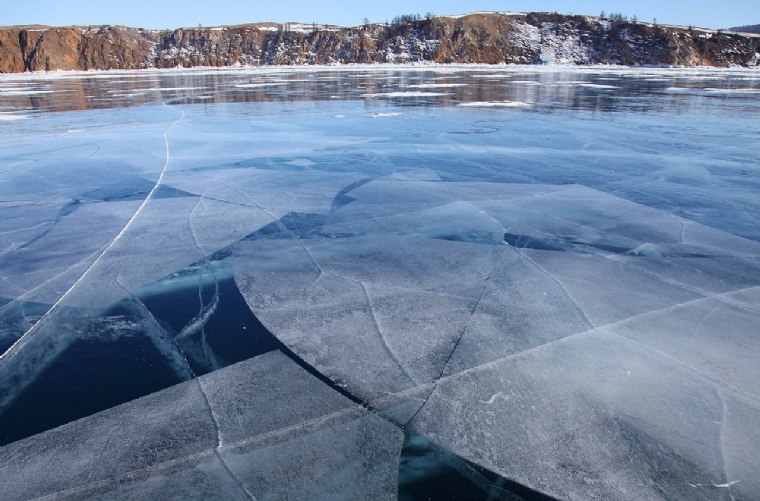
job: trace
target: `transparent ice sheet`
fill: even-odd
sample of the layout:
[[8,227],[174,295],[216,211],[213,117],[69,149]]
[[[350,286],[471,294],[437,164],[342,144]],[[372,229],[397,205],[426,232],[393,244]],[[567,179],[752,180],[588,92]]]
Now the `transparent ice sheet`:
[[[748,91],[758,85],[754,73],[616,69],[563,71],[459,67],[418,69],[314,70],[151,73],[138,78],[67,75],[34,76],[0,97],[0,104],[23,118],[0,121],[0,421],[3,498],[19,499],[52,494],[74,498],[212,497],[393,499],[400,494],[414,444],[430,442],[472,482],[469,488],[492,494],[510,482],[563,499],[752,499],[758,496],[760,393],[758,386],[760,242],[755,121],[760,110]],[[408,90],[444,84],[446,96],[411,96]],[[13,436],[13,424],[28,424],[29,429]]]

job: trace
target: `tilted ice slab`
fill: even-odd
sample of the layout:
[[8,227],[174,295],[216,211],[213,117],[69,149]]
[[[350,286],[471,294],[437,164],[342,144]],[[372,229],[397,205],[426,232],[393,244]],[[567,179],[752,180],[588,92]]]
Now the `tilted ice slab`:
[[279,352],[271,352],[30,438],[0,448],[1,498],[11,500],[50,496],[60,499],[135,499],[158,498],[269,499],[315,499],[337,494],[350,499],[396,499],[398,464],[404,432],[338,394]]
[[510,479],[562,498],[628,499],[635,493],[646,499],[689,499],[756,496],[760,490],[750,471],[760,465],[758,436],[754,431],[760,424],[760,392],[755,361],[760,353],[758,297],[760,245],[684,219],[584,187],[421,181],[395,178],[364,183],[347,193],[354,201],[334,210],[320,227],[305,233],[285,230],[239,243],[232,256],[235,278],[251,309],[268,329],[308,363],[363,400],[395,400],[391,415],[445,448]]

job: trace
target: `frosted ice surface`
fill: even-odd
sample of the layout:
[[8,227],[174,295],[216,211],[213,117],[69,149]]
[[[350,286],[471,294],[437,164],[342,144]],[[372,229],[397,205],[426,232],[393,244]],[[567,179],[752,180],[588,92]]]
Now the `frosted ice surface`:
[[[415,385],[386,343],[383,332],[379,330],[366,294],[361,283],[338,276],[327,274],[319,276],[313,283],[303,286],[302,276],[294,277],[289,273],[279,275],[274,279],[282,285],[265,295],[255,292],[261,287],[254,277],[259,273],[266,274],[271,272],[255,270],[253,276],[236,271],[236,279],[248,303],[264,325],[308,363],[339,384],[347,384],[352,392],[364,398],[369,399],[408,388]],[[309,308],[302,308],[305,301]],[[260,308],[264,303],[269,307]],[[251,288],[255,282],[257,288]],[[295,285],[295,289],[286,289]]]
[[[728,483],[736,482],[731,487],[733,494],[738,493],[748,499],[755,497],[760,490],[760,479],[757,474],[758,454],[757,446],[760,442],[760,428],[756,425],[760,417],[760,407],[756,399],[728,394],[724,396],[725,407],[724,424],[721,434],[725,468],[730,474]],[[711,485],[699,487],[709,489]]]
[[[725,467],[720,439],[725,399],[740,397],[756,403],[757,312],[749,298],[755,289],[714,295],[715,291],[735,291],[758,279],[751,275],[738,279],[744,270],[755,270],[758,244],[727,235],[643,206],[582,187],[483,185],[471,190],[464,184],[381,180],[368,182],[350,192],[353,202],[333,212],[322,229],[301,240],[269,238],[246,241],[233,257],[236,279],[252,310],[274,334],[311,365],[363,398],[383,402],[383,393],[393,393],[387,414],[412,419],[413,429],[463,457],[521,483],[561,497],[608,498],[642,491],[645,498],[711,498],[715,492],[688,485],[702,478],[719,485],[736,479]],[[400,199],[414,200],[414,208],[397,204]],[[724,271],[713,259],[733,264]]]
[[46,495],[98,499],[156,497],[181,498],[184,492],[193,498],[236,499],[311,499],[337,493],[364,499],[395,499],[399,456],[404,434],[398,428],[369,413],[320,382],[282,354],[275,352],[258,357],[30,438],[0,448],[0,471],[6,480],[0,488],[3,499],[21,499]]
[[36,290],[30,293],[26,298],[44,300],[42,294],[48,289],[44,283],[97,253],[116,236],[138,207],[139,202],[112,202],[104,204],[76,204],[61,208],[56,218],[49,222],[44,230],[31,238],[11,252],[0,258],[0,263],[7,281],[26,291]]
[[457,350],[452,354],[446,373],[452,373],[569,335],[588,330],[591,326],[584,313],[567,294],[560,284],[514,250],[505,249],[487,284],[482,297],[467,322],[466,329]]
[[321,239],[307,243],[315,260],[324,272],[342,276],[354,281],[376,283],[390,286],[444,293],[477,299],[482,292],[484,284],[493,268],[500,252],[499,246],[468,242],[412,236],[382,234],[381,242],[373,235],[351,236],[338,239]]
[[[619,255],[610,258],[632,267],[638,268],[655,274],[664,280],[681,284],[686,287],[706,295],[733,290],[739,288],[760,285],[760,260],[753,258],[730,257],[678,258],[662,256],[639,256]],[[699,269],[699,273],[694,272]]]
[[[369,236],[339,238],[289,239],[258,239],[237,244],[233,261],[236,280],[249,305],[264,325],[306,360],[365,398],[402,390],[411,384],[428,381],[440,374],[451,349],[456,342],[494,264],[500,248],[489,245],[414,237],[407,238],[386,234],[380,242]],[[429,325],[424,331],[410,330],[412,325]],[[429,219],[438,222],[440,216],[434,213]],[[327,232],[340,230],[336,228],[324,228]],[[406,313],[401,322],[396,315]]]
[[261,209],[231,204],[190,196],[151,200],[140,215],[105,255],[86,282],[82,283],[69,300],[69,304],[104,307],[117,301],[128,293],[195,262],[214,252],[224,248],[272,221],[271,216]]
[[323,232],[330,234],[385,234],[410,236],[424,238],[466,242],[487,243],[500,243],[504,237],[501,226],[467,201],[456,201],[441,206],[404,213],[339,224],[326,224]]
[[[31,107],[16,94],[0,95],[4,114],[29,118],[0,122],[0,347],[4,353],[0,365],[0,424],[26,404],[30,423],[76,406],[33,393],[67,386],[54,376],[73,365],[83,381],[112,360],[124,386],[146,384],[131,402],[0,447],[0,497],[123,498],[396,498],[403,433],[416,433],[496,474],[562,499],[757,499],[760,440],[760,330],[760,241],[755,150],[748,147],[758,135],[745,116],[758,111],[736,79],[719,92],[706,91],[742,74],[690,73],[693,91],[667,93],[681,73],[647,69],[648,84],[660,92],[642,100],[634,71],[450,68],[303,70],[323,100],[305,100],[288,84],[249,73],[152,73],[145,92],[100,76],[86,76],[94,104],[127,108],[49,113],[83,77],[48,74],[39,86],[18,85],[16,90],[42,90]],[[236,85],[264,85],[271,102],[218,102],[263,99],[260,92],[229,92]],[[133,350],[109,359],[106,350],[128,345]],[[92,413],[108,407],[85,394]],[[246,362],[222,369],[225,356]],[[165,377],[147,384],[155,369]],[[149,103],[166,95],[170,105]],[[431,77],[446,71],[445,83]],[[192,97],[203,90],[204,105]]]
[[163,463],[208,450],[215,446],[215,430],[196,382],[189,382],[146,397],[138,401],[117,407],[4,447],[0,449],[0,467],[6,480],[0,488],[3,499],[28,499],[84,486],[135,470],[149,469]]
[[272,212],[273,217],[278,218],[288,212],[322,213],[330,210],[335,198],[347,186],[365,177],[354,173],[346,174],[299,172],[294,180],[292,171],[281,172],[253,166],[245,167],[223,164],[217,169],[213,169],[213,177],[207,171],[187,171],[169,175],[166,182],[173,187],[210,198],[237,204],[261,208]]
[[[715,499],[716,490],[692,488],[689,483],[723,484],[743,478],[725,462],[725,429],[731,421],[724,409],[723,395],[736,395],[684,365],[635,343],[598,331],[588,331],[439,380],[434,392],[411,426],[446,448],[517,481],[562,498],[628,499],[632,496],[648,499]],[[757,436],[755,432],[744,435],[753,445],[744,444],[735,454],[751,464],[757,464]],[[744,412],[757,413],[757,399],[742,399]]]
[[629,317],[692,300],[702,296],[675,284],[670,284],[642,270],[632,269],[598,255],[590,254],[575,255],[565,252],[556,252],[541,250],[524,250],[523,253],[537,265],[544,273],[561,287],[571,301],[577,305],[593,326],[599,326],[622,320]]
[[468,326],[468,320],[476,304],[475,299],[440,293],[434,293],[373,284],[368,284],[366,288],[373,310],[378,329],[383,332],[388,346],[413,379],[418,382],[432,381],[440,377],[449,356],[464,331]]
[[668,355],[689,365],[737,390],[754,395],[760,395],[760,366],[757,362],[760,352],[757,338],[760,333],[760,315],[756,310],[760,288],[756,287],[746,292],[753,292],[755,297],[743,298],[737,293],[727,293],[703,299],[699,299],[637,316],[605,328],[605,330],[627,337],[655,350]]
[[442,180],[437,172],[432,169],[426,168],[421,168],[417,169],[404,170],[393,174],[392,177],[396,179],[405,180],[417,180],[438,181]]
[[33,238],[38,236],[49,230],[54,223],[55,217],[68,201],[61,200],[42,204],[38,204],[8,201],[0,204],[3,211],[4,217],[0,223],[0,244],[2,248],[0,256],[6,255]]
[[210,452],[204,452],[185,459],[174,461],[148,472],[134,475],[126,475],[118,480],[95,483],[67,492],[59,492],[54,495],[56,499],[85,500],[114,499],[124,500],[167,499],[171,500],[248,499],[247,495],[236,480],[231,477],[224,464],[217,456]]
[[361,416],[336,418],[318,425],[260,442],[231,447],[222,454],[230,469],[257,499],[277,500],[284,499],[348,499],[397,500],[398,464],[404,433],[393,425],[373,415]]
[[233,444],[259,437],[269,437],[298,430],[305,423],[317,424],[325,417],[333,414],[340,415],[356,411],[354,403],[329,388],[279,352],[272,352],[243,363],[200,377],[200,384],[209,400],[211,410],[219,427],[219,441],[224,445]]

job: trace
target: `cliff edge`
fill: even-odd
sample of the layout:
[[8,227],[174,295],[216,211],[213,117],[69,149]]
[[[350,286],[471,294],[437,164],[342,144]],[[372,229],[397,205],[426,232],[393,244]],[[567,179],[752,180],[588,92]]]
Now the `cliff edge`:
[[329,64],[340,63],[399,63],[428,61],[441,63],[592,64],[752,67],[760,65],[760,35],[657,25],[624,20],[542,13],[477,13],[461,16],[445,16],[347,28],[314,25],[265,23],[211,28],[186,28],[169,31],[148,30],[118,26],[84,27],[0,27],[0,73],[28,71],[136,69],[205,66]]

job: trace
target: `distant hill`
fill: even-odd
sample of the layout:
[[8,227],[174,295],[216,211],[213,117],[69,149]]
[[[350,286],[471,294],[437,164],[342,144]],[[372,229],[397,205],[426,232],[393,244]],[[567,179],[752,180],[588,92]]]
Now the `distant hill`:
[[91,70],[161,68],[366,63],[414,63],[419,62],[497,64],[593,64],[744,67],[760,66],[760,36],[640,22],[619,16],[606,18],[550,13],[480,12],[458,16],[400,16],[391,22],[349,27],[300,23],[262,23],[233,26],[180,28],[175,30],[149,30],[119,26],[63,27],[19,26],[0,28],[0,73],[55,70]]
[[756,24],[758,25],[750,25],[738,27],[730,28],[731,31],[749,33],[755,33],[760,34],[760,24]]

